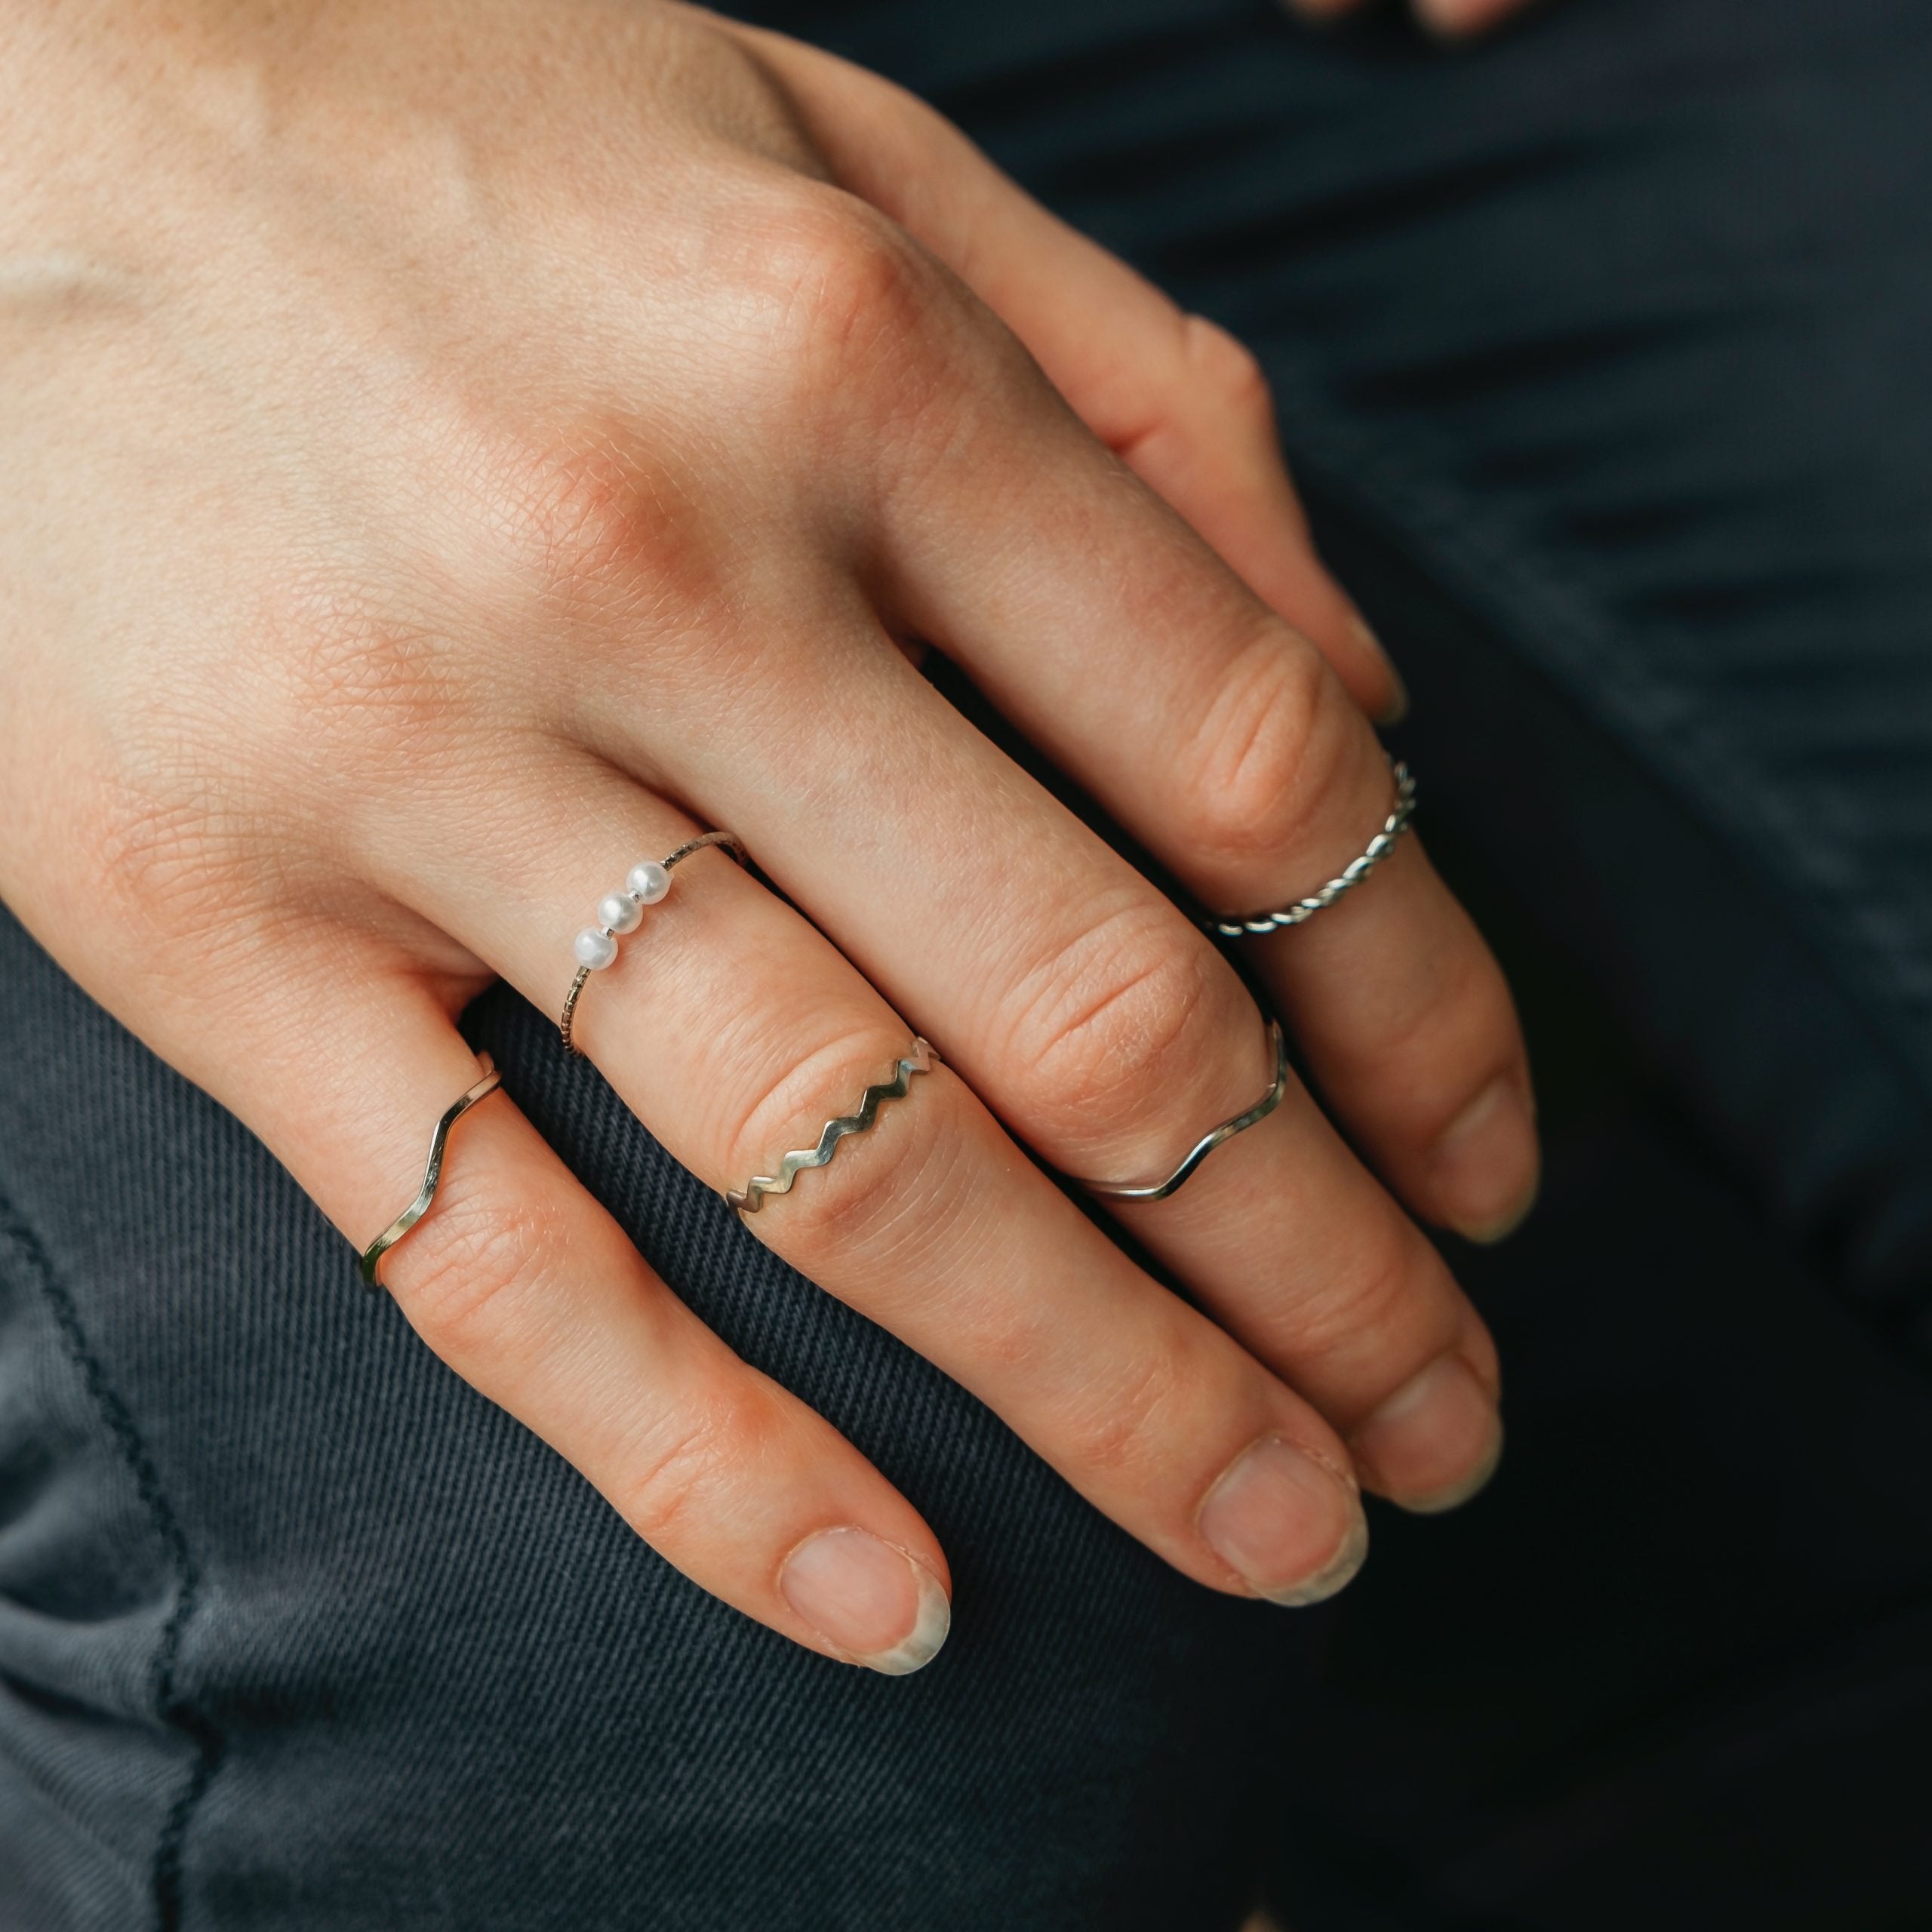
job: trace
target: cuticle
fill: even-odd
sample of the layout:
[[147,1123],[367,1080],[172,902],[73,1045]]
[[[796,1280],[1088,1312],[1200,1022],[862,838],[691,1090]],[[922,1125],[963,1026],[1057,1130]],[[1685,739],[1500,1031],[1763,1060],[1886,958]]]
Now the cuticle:
[[1360,1483],[1352,1466],[1339,1465],[1328,1453],[1278,1429],[1272,1429],[1254,1438],[1229,1462],[1202,1494],[1191,1516],[1198,1533],[1200,1518],[1208,1503],[1240,1464],[1265,1444],[1273,1442],[1287,1447],[1315,1464],[1336,1480],[1343,1490],[1359,1503],[1361,1493]]
[[1330,1473],[1351,1495],[1360,1498],[1360,1483],[1352,1463],[1340,1466],[1325,1451],[1287,1437],[1277,1436],[1275,1439],[1281,1441]]

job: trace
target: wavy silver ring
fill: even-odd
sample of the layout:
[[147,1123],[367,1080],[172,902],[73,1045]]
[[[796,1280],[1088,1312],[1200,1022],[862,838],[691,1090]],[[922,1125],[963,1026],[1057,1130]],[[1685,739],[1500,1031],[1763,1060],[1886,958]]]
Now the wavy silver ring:
[[1263,935],[1302,924],[1358,884],[1390,855],[1414,814],[1417,790],[1416,782],[1405,763],[1391,760],[1391,769],[1395,786],[1395,803],[1382,828],[1360,856],[1312,894],[1279,909],[1241,919],[1208,918],[1202,922],[1208,931],[1224,939]]
[[618,958],[618,936],[634,931],[641,921],[645,908],[663,900],[669,893],[674,869],[697,853],[715,846],[729,849],[742,865],[749,862],[743,843],[730,831],[712,831],[687,841],[661,860],[640,860],[631,868],[621,888],[602,897],[597,907],[598,924],[580,929],[573,943],[578,968],[558,1020],[561,1041],[567,1053],[583,1057],[574,1041],[574,1020],[578,1000],[591,973],[609,967]]
[[415,1199],[362,1252],[360,1265],[363,1281],[371,1290],[378,1287],[377,1269],[383,1255],[414,1228],[429,1211],[439,1184],[449,1134],[454,1123],[468,1110],[500,1086],[501,1078],[488,1053],[476,1055],[484,1075],[443,1113],[433,1130],[423,1182]]
[[1253,1106],[1213,1129],[1198,1142],[1164,1180],[1146,1185],[1126,1185],[1089,1181],[1078,1183],[1093,1194],[1111,1198],[1151,1201],[1165,1199],[1179,1191],[1211,1153],[1228,1140],[1265,1118],[1279,1105],[1287,1090],[1288,1065],[1284,1036],[1278,1020],[1270,1018],[1267,1023],[1267,1036],[1273,1054],[1274,1069],[1271,1087]]
[[827,1121],[814,1148],[792,1151],[783,1157],[776,1177],[755,1176],[742,1189],[727,1189],[723,1196],[729,1206],[744,1214],[758,1212],[766,1195],[789,1193],[800,1172],[828,1165],[841,1140],[871,1128],[885,1102],[906,1097],[912,1076],[929,1072],[940,1057],[924,1038],[915,1037],[911,1054],[897,1060],[892,1080],[867,1087],[856,1112]]

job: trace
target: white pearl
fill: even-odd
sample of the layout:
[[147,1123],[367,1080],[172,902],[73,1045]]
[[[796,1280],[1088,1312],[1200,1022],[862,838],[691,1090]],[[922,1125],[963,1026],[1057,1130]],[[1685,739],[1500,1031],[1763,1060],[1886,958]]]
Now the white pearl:
[[601,897],[597,906],[597,917],[599,925],[616,934],[627,934],[635,929],[642,919],[642,909],[636,900],[626,893],[614,893]]
[[618,947],[615,938],[595,927],[587,927],[579,932],[574,942],[574,956],[580,964],[594,971],[606,968],[617,958]]
[[670,872],[660,861],[645,860],[632,866],[625,881],[628,892],[643,904],[654,904],[663,900],[669,891],[672,882]]

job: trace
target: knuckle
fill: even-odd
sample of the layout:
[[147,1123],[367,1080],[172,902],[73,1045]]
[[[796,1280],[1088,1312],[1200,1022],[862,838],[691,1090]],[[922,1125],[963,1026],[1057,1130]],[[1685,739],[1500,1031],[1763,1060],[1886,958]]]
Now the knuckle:
[[775,1432],[768,1417],[721,1390],[683,1401],[674,1417],[663,1419],[642,1441],[629,1446],[622,1457],[622,1473],[608,1484],[608,1499],[628,1524],[648,1543],[660,1549],[676,1543],[685,1524],[716,1521],[720,1492],[731,1488],[739,1471],[768,1469],[772,1463],[768,1447]]
[[1379,1235],[1364,1229],[1350,1252],[1346,1271],[1299,1301],[1285,1313],[1284,1345],[1300,1375],[1313,1387],[1329,1382],[1354,1383],[1367,1366],[1397,1356],[1406,1359],[1414,1352],[1411,1339],[1423,1311],[1417,1255],[1411,1244],[1387,1230]]
[[1017,1018],[1010,1029],[1009,1084],[1049,1145],[1091,1151],[1114,1145],[1171,1109],[1176,1088],[1183,1091],[1218,1061],[1227,968],[1164,902],[1139,900],[1101,917],[1062,944],[1023,989]]
[[791,388],[803,387],[809,400],[835,401],[842,411],[865,403],[892,405],[926,386],[916,379],[928,368],[937,332],[930,326],[946,303],[948,280],[934,261],[891,219],[844,191],[810,183],[793,194],[771,223],[761,251],[762,272],[770,280],[777,307],[768,327]]
[[1075,1407],[1069,1413],[1070,1452],[1084,1472],[1137,1488],[1144,1476],[1150,1489],[1173,1465],[1175,1442],[1189,1437],[1188,1418],[1198,1405],[1191,1384],[1192,1355],[1177,1337],[1144,1348],[1125,1376],[1106,1385],[1104,1401]]
[[481,506],[485,536],[491,553],[507,561],[522,607],[537,608],[549,621],[615,617],[656,629],[655,615],[673,611],[680,626],[698,628],[720,605],[729,572],[715,528],[706,521],[688,485],[652,458],[640,438],[620,421],[589,410],[566,423],[538,429],[494,427],[480,438],[482,453],[474,458],[473,494]]
[[1234,660],[1209,711],[1181,755],[1177,827],[1210,876],[1235,883],[1264,876],[1297,840],[1353,765],[1358,748],[1354,722],[1340,689],[1312,648],[1284,636],[1272,623]]
[[1414,969],[1383,1007],[1374,1028],[1358,1046],[1346,1038],[1337,1041],[1334,1057],[1346,1075],[1386,1094],[1417,1138],[1430,1144],[1493,1080],[1512,1071],[1520,1062],[1522,1048],[1513,1002],[1500,971],[1484,948],[1473,942],[1462,952],[1439,946]]
[[1465,912],[1450,903],[1453,924],[1434,928],[1432,943],[1412,949],[1401,972],[1384,986],[1371,1020],[1358,1014],[1328,1029],[1320,1044],[1323,1076],[1358,1095],[1358,1126],[1370,1124],[1398,1147],[1416,1151],[1432,1146],[1471,1103],[1499,1078],[1527,1078],[1524,1047],[1515,1003],[1503,974]]
[[1262,365],[1252,350],[1226,329],[1200,315],[1188,314],[1182,320],[1182,359],[1189,387],[1208,391],[1240,413],[1272,421],[1274,412],[1271,389]]
[[430,1349],[454,1366],[504,1355],[539,1324],[570,1244],[568,1214],[550,1187],[540,1180],[500,1166],[494,1168],[487,1192],[448,1174],[432,1214],[394,1251],[383,1269],[385,1281]]

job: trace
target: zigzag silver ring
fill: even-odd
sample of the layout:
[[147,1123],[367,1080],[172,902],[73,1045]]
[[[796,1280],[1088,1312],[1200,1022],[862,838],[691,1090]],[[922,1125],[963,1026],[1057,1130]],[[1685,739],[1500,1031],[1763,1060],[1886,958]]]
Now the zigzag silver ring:
[[1092,1194],[1110,1198],[1146,1201],[1161,1201],[1177,1192],[1214,1150],[1266,1117],[1278,1106],[1287,1088],[1288,1064],[1284,1036],[1278,1020],[1270,1018],[1267,1023],[1267,1036],[1273,1057],[1273,1075],[1270,1088],[1252,1107],[1217,1126],[1201,1138],[1164,1180],[1146,1184],[1123,1184],[1089,1181],[1078,1183]]
[[380,1287],[377,1271],[383,1257],[425,1217],[432,1204],[441,1176],[449,1133],[458,1118],[500,1086],[502,1079],[488,1053],[478,1053],[476,1057],[483,1071],[481,1078],[445,1112],[433,1129],[423,1179],[417,1195],[408,1208],[362,1251],[360,1265],[363,1283],[372,1290]]
[[1300,924],[1361,883],[1392,853],[1401,836],[1407,829],[1416,805],[1417,781],[1404,762],[1390,761],[1395,792],[1393,805],[1383,825],[1359,857],[1312,894],[1280,909],[1237,919],[1208,918],[1202,921],[1207,930],[1220,937],[1232,939],[1264,935]]
[[741,864],[749,863],[743,843],[730,831],[712,831],[691,839],[660,860],[643,860],[632,866],[621,888],[601,898],[596,909],[597,923],[580,930],[572,944],[578,968],[562,1009],[558,1026],[561,1041],[566,1052],[582,1057],[573,1038],[574,1013],[589,974],[610,967],[618,958],[618,937],[635,931],[641,921],[645,909],[662,901],[670,892],[674,869],[698,852],[715,846],[728,848]]
[[788,1194],[801,1171],[827,1166],[843,1140],[872,1128],[884,1104],[907,1097],[913,1076],[928,1072],[939,1062],[939,1055],[923,1038],[915,1038],[911,1054],[897,1060],[891,1080],[867,1087],[855,1112],[828,1121],[814,1147],[788,1152],[781,1158],[776,1176],[754,1176],[743,1188],[725,1189],[724,1198],[728,1205],[743,1214],[755,1214],[768,1195]]

